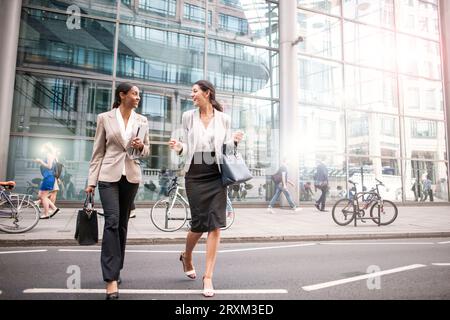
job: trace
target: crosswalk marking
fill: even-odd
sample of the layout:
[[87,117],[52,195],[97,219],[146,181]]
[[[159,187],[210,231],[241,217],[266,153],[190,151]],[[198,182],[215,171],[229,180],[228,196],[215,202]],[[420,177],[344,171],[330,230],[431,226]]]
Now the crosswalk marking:
[[360,243],[352,242],[347,243],[345,242],[322,242],[319,244],[324,245],[432,245],[435,243],[431,242],[358,242]]
[[415,264],[411,265],[387,270],[358,276],[342,279],[334,281],[327,282],[314,285],[305,286],[301,287],[306,291],[311,291],[325,288],[329,287],[343,284],[357,281],[372,278],[381,276],[394,273],[410,270],[423,267],[427,265],[419,264]]
[[442,242],[438,242],[438,244],[449,244],[450,242],[450,241],[446,241]]
[[[119,293],[122,294],[201,294],[203,290],[174,289],[120,289]],[[23,293],[28,293],[32,294],[41,293],[57,293],[55,294],[68,293],[73,294],[80,293],[93,294],[91,293],[100,294],[105,294],[105,289],[73,289],[51,288],[32,288],[28,289],[24,289]],[[284,289],[233,289],[229,290],[215,290],[215,294],[286,294],[289,292]]]
[[432,263],[432,265],[437,266],[450,266],[450,263]]

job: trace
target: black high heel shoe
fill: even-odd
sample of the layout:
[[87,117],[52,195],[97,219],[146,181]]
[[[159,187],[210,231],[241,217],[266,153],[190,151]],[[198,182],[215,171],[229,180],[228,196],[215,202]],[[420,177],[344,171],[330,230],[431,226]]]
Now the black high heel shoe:
[[118,292],[114,292],[112,293],[106,293],[106,300],[118,300],[119,298],[119,294]]

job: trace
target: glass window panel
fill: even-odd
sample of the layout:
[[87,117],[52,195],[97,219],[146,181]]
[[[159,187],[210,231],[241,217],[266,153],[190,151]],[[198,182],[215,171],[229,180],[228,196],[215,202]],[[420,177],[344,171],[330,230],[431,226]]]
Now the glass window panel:
[[278,30],[278,4],[267,1],[261,0],[246,1],[242,0],[222,1],[211,2],[208,7],[213,13],[212,24],[208,31],[212,35],[216,36],[221,39],[232,39],[264,46],[278,47],[278,41],[279,37]]
[[379,157],[391,157],[396,158],[400,157],[399,121],[397,117],[373,113],[366,113],[352,112],[347,114],[347,133],[348,153],[358,155],[369,155]]
[[274,87],[278,85],[278,54],[274,51],[211,39],[208,41],[209,45],[208,52],[208,79],[220,90],[250,94],[260,96],[276,98],[279,90]]
[[68,15],[32,9],[23,9],[18,48],[18,66],[25,67],[43,67],[47,70],[53,70],[82,73],[87,74],[112,74],[113,56],[113,49],[115,29],[114,23],[86,18],[80,18],[80,29],[72,29],[67,26]]
[[148,80],[158,82],[190,85],[194,82],[203,77],[203,61],[204,39],[199,37],[167,31],[144,27],[120,24],[119,41],[118,64],[117,73],[119,77]]
[[397,6],[396,10],[397,16],[397,26],[399,30],[419,36],[426,37],[436,40],[439,40],[439,18],[437,0],[432,5],[431,1],[413,0],[399,0],[395,1]]
[[[117,0],[84,0],[80,1],[66,0],[23,0],[23,6],[32,5],[36,5],[44,7],[53,9],[57,9],[69,13],[74,19],[81,14],[91,16],[98,16],[116,19]],[[68,23],[75,23],[75,21],[71,21]]]
[[303,8],[316,10],[322,12],[335,15],[339,15],[340,16],[341,1],[339,0],[297,0],[297,5]]
[[[332,155],[345,153],[345,125],[343,113],[332,109],[319,108],[316,106],[305,106],[301,105],[299,109],[299,116],[300,134],[296,142],[300,147],[301,155],[304,159],[304,164],[309,167],[315,166],[315,162],[318,157],[328,156]],[[327,162],[334,165],[341,165],[333,162],[332,156]]]
[[336,107],[338,108],[342,106],[342,89],[342,65],[340,64],[299,56],[299,89],[300,101],[305,103]]
[[405,139],[406,157],[416,159],[439,160],[445,160],[446,156],[445,129],[444,122],[424,119],[416,118],[405,118]]
[[353,63],[385,69],[391,71],[395,71],[395,40],[394,33],[376,28],[347,21],[348,22],[344,22],[344,56],[346,61]]
[[363,109],[369,111],[380,111],[398,113],[397,82],[395,74],[369,69],[345,65],[345,106],[352,108]]
[[394,24],[394,0],[345,0],[344,3],[344,17],[356,20],[362,22],[375,25],[389,28],[393,28]]
[[406,115],[417,116],[421,117],[434,118],[438,120],[444,120],[444,107],[442,85],[441,81],[433,81],[403,76],[400,76],[400,94],[402,95],[404,103],[404,111]]
[[439,80],[441,77],[441,71],[440,50],[439,45],[437,42],[425,40],[409,36],[399,34],[397,37],[398,41],[398,50],[399,72],[406,73],[412,75],[425,77]]
[[449,201],[448,192],[447,171],[448,163],[443,161],[440,162],[423,160],[407,160],[405,167],[405,178],[406,184],[405,188],[406,200],[420,202],[445,202]]
[[298,10],[297,19],[299,34],[303,36],[304,40],[298,44],[298,48],[299,52],[325,57],[337,59],[341,59],[342,55],[341,38],[341,25],[339,19],[326,16],[301,10]]
[[11,132],[29,134],[48,134],[58,136],[81,136],[94,137],[95,131],[97,114],[111,109],[111,83],[102,81],[92,81],[70,78],[56,78],[48,76],[18,73],[16,77]]

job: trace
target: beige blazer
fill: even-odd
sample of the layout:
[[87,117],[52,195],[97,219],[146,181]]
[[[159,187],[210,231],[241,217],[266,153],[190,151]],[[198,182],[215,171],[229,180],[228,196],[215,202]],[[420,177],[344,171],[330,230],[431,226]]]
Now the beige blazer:
[[[182,144],[183,148],[179,156],[185,157],[184,174],[188,171],[192,161],[199,138],[202,133],[198,129],[202,125],[200,118],[199,109],[188,110],[182,114],[182,125],[184,134]],[[223,152],[221,147],[225,144],[228,152],[234,149],[234,143],[231,132],[231,120],[228,115],[220,111],[214,110],[214,141],[216,160],[220,171],[221,170],[220,165]]]
[[[125,162],[126,179],[131,183],[141,183],[141,174],[140,161],[129,158],[126,151],[128,142],[123,140],[121,133],[119,124],[116,117],[116,109],[112,109],[111,111],[105,112],[98,115],[96,132],[94,142],[92,157],[90,163],[88,181],[88,186],[96,186],[98,181],[112,182],[116,182],[120,180],[122,175],[123,162]],[[142,157],[149,155],[150,150],[148,129],[144,137],[144,147],[140,155]],[[148,128],[148,121],[146,117],[136,114],[135,125]]]

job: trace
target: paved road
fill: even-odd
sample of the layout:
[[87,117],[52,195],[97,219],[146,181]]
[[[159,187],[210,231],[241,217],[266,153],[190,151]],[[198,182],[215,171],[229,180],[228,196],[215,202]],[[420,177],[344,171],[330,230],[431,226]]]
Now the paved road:
[[[222,244],[216,269],[215,286],[219,290],[213,300],[276,300],[355,299],[450,299],[450,239],[428,238],[419,239],[277,243],[232,243]],[[71,300],[104,298],[104,285],[101,279],[99,246],[89,247],[46,247],[0,248],[0,300],[19,299],[66,299]],[[178,256],[183,246],[179,245],[128,246],[126,267],[122,274],[121,299],[205,300],[200,294],[201,280],[192,281],[183,276]],[[200,276],[204,269],[204,245],[198,245],[195,262]],[[81,290],[69,289],[79,286]]]

